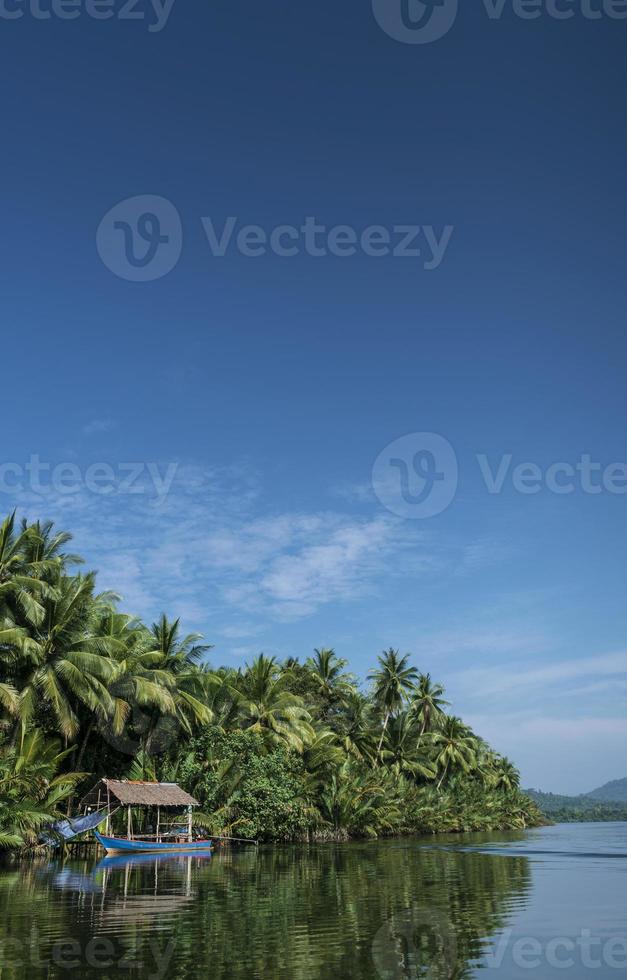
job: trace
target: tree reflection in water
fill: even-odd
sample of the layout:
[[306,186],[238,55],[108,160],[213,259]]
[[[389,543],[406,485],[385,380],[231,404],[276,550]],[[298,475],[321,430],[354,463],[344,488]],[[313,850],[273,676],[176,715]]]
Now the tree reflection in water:
[[[459,978],[470,976],[473,964],[486,949],[494,933],[505,925],[511,912],[525,903],[531,881],[529,860],[456,849],[459,838],[437,839],[437,843],[407,840],[304,847],[266,848],[218,852],[212,857],[188,856],[125,858],[95,864],[26,862],[0,870],[0,954],[7,977],[60,976],[66,972],[57,965],[61,940],[72,944],[76,975],[179,978],[209,976],[216,980],[284,977],[293,980],[316,978]],[[100,965],[105,955],[93,956],[93,940],[108,940],[110,968]],[[466,835],[464,844],[495,838]]]

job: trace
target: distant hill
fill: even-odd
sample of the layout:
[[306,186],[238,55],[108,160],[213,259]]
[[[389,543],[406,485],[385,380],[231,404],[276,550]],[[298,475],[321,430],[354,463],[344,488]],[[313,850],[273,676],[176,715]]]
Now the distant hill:
[[[543,792],[533,789],[525,790],[526,794],[534,800],[547,818],[556,822],[623,821],[627,821],[627,779],[613,781],[590,793],[577,796],[568,796]],[[621,797],[614,794],[626,794]]]
[[588,797],[596,800],[627,803],[627,777],[625,778],[611,781],[585,795]]

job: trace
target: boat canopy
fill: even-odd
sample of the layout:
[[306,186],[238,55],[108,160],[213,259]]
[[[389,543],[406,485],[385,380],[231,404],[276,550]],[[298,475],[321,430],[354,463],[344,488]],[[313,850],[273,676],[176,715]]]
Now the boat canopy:
[[39,839],[41,843],[49,845],[54,845],[59,843],[63,840],[68,841],[80,834],[95,828],[107,818],[107,810],[97,812],[93,812],[81,817],[63,819],[49,826],[44,833],[41,834]]
[[81,807],[95,806],[99,808],[103,806],[116,805],[138,807],[181,807],[200,806],[199,802],[181,788],[175,783],[167,783],[144,781],[116,780],[106,778],[99,781],[89,793],[81,800]]

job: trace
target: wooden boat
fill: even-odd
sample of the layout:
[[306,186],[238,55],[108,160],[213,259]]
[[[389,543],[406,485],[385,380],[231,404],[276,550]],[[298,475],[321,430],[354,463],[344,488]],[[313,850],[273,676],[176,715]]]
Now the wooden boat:
[[[81,800],[81,805],[89,814],[93,805],[98,813],[97,824],[102,821],[102,813],[107,821],[104,834],[100,833],[92,822],[94,837],[108,854],[159,853],[163,854],[190,853],[210,850],[213,845],[211,840],[194,840],[192,810],[200,803],[174,783],[161,783],[150,781],[113,780],[104,778]],[[112,836],[112,817],[122,808],[126,810],[126,836]],[[150,833],[135,833],[134,822],[149,824]],[[170,820],[163,820],[164,811],[170,815]]]
[[122,838],[107,836],[94,831],[95,837],[108,854],[153,853],[170,854],[183,853],[206,852],[212,849],[213,845],[212,840],[202,840],[186,841],[181,838],[161,841],[154,840]]
[[[55,846],[58,840],[69,841],[91,829],[96,840],[109,855],[157,854],[208,855],[215,845],[211,839],[194,839],[193,810],[200,803],[174,783],[160,783],[153,781],[116,780],[104,778],[79,802],[85,815],[65,819],[46,829],[45,842]],[[114,830],[113,819],[119,811],[126,809],[126,836],[120,836],[122,822],[118,816]],[[258,841],[229,837],[218,837],[214,839],[237,843],[251,843],[256,845]],[[96,828],[106,820],[105,833],[100,833]],[[164,819],[164,811],[170,819]],[[86,842],[78,841],[75,846]]]

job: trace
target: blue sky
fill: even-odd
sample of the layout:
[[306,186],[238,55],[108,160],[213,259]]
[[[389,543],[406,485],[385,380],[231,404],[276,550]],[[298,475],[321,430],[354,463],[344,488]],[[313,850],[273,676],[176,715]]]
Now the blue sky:
[[[83,4],[76,20],[47,19],[6,0],[24,16],[1,24],[0,61],[5,100],[3,153],[4,393],[1,506],[56,520],[75,533],[75,546],[100,573],[101,585],[123,592],[125,608],[149,618],[165,609],[215,642],[213,661],[241,665],[258,652],[306,657],[314,646],[332,645],[362,677],[383,647],[397,646],[445,683],[455,710],[521,766],[525,784],[576,793],[625,774],[627,675],[625,572],[626,371],[624,46],[627,22],[605,15],[591,20],[575,2],[572,19],[521,19],[508,3],[498,19],[481,3],[464,5],[446,35],[427,44],[402,43],[384,32],[368,2],[186,4],[176,0],[161,31],[149,4],[137,5],[135,19],[95,20]],[[342,225],[359,245],[348,255],[310,253],[300,232],[297,255],[244,255],[235,238],[242,226],[301,228],[307,216],[329,229]],[[138,233],[137,217],[154,212],[172,255],[170,272],[132,282],[122,225],[134,231],[132,255],[140,259],[150,242]],[[420,255],[368,255],[360,235],[374,225],[393,248],[403,227],[415,227]],[[414,511],[431,459],[444,479],[433,484],[433,515]],[[226,255],[213,254],[206,222],[220,232],[229,217],[238,218]],[[439,266],[430,270],[429,238],[439,241],[451,229]],[[46,467],[37,483],[27,466],[34,455]],[[549,467],[584,465],[596,466],[591,476]],[[500,493],[485,484],[503,460]],[[403,498],[402,463],[410,480]]]

